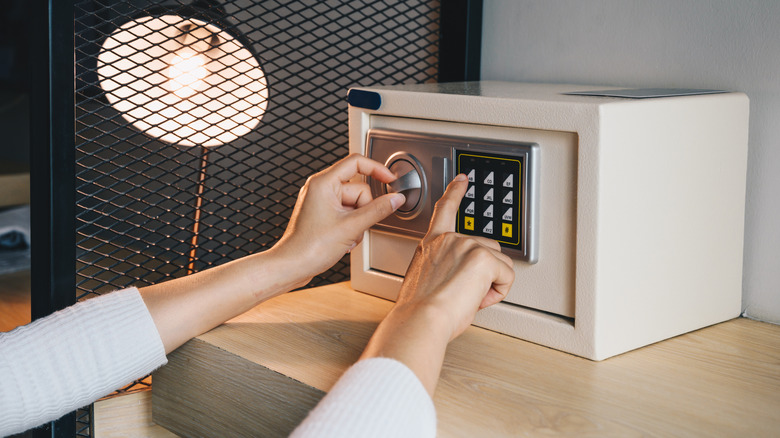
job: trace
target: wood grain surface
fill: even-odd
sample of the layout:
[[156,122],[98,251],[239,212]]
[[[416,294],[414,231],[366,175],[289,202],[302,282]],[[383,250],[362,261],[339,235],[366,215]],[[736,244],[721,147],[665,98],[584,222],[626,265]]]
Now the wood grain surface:
[[[437,409],[439,436],[664,436],[777,436],[780,429],[780,326],[739,318],[599,362],[594,362],[473,326],[450,344],[434,400]],[[332,386],[344,370],[356,360],[374,330],[393,303],[351,290],[348,282],[282,295],[193,340],[171,355],[169,364],[154,376],[154,421],[185,435],[223,435],[227,429],[236,436],[266,436],[260,430],[281,432],[304,417],[306,412]],[[181,426],[193,422],[201,429],[191,433]],[[228,394],[219,398],[215,388]]]
[[99,438],[130,437],[163,438],[173,438],[178,437],[166,429],[153,423],[152,416],[151,391],[142,391],[97,401],[94,405],[94,425],[93,436]]

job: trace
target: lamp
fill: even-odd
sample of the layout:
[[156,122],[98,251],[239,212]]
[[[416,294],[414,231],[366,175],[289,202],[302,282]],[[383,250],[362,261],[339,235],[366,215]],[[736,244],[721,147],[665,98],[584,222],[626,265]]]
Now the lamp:
[[266,109],[268,92],[265,76],[256,58],[239,40],[226,31],[198,19],[167,14],[159,16],[146,16],[127,22],[110,34],[103,44],[98,57],[97,72],[100,84],[110,104],[137,129],[168,143],[186,146],[215,146],[230,142],[254,129],[260,121]]
[[264,73],[255,57],[239,39],[214,23],[206,9],[189,7],[175,12],[165,11],[140,17],[127,22],[112,32],[103,43],[97,61],[97,72],[100,85],[109,103],[135,128],[166,143],[188,147],[201,146],[201,153],[193,232],[187,273],[193,273],[207,163],[207,148],[228,143],[250,132],[259,124],[267,108],[268,90]]

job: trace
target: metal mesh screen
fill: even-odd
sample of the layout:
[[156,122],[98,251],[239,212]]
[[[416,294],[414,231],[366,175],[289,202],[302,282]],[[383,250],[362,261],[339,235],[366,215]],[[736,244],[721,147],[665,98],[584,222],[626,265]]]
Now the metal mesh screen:
[[[92,0],[75,2],[76,118],[76,155],[77,279],[78,299],[132,285],[143,286],[195,272],[269,248],[283,234],[299,191],[307,177],[347,155],[347,91],[350,86],[434,82],[438,71],[439,29],[439,1],[250,1],[126,1]],[[251,53],[264,73],[267,89],[253,89],[231,69],[230,53],[220,56],[218,68],[210,67],[210,86],[222,93],[194,105],[210,105],[224,96],[234,101],[246,98],[246,94],[263,95],[262,102],[255,100],[251,107],[266,106],[260,124],[221,145],[203,147],[179,130],[187,124],[169,125],[166,121],[180,122],[181,104],[164,101],[151,112],[163,117],[144,125],[116,100],[136,104],[155,99],[155,74],[166,73],[152,67],[153,59],[129,69],[121,60],[126,54],[117,51],[114,71],[100,70],[105,43],[121,27],[140,18],[174,15],[191,21],[171,24],[175,29],[139,28],[129,30],[139,41],[122,40],[122,44],[160,46],[189,32],[191,41],[219,46],[208,33],[198,32],[218,28]],[[331,270],[314,279],[311,286],[348,279],[347,256]],[[112,96],[100,86],[108,77],[130,86]],[[89,416],[87,410],[78,415],[82,435],[89,436]],[[190,119],[199,126],[214,122],[196,114]],[[152,31],[164,34],[163,41],[151,36]],[[195,100],[197,93],[179,100]],[[124,390],[138,389],[140,383]]]

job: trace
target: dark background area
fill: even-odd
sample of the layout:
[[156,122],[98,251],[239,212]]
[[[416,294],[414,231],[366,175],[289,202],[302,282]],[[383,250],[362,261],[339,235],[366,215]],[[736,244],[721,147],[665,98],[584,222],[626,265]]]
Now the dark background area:
[[0,131],[2,135],[0,139],[0,161],[9,161],[25,164],[29,163],[29,104],[28,91],[29,87],[28,46],[28,27],[26,23],[25,0],[0,0]]

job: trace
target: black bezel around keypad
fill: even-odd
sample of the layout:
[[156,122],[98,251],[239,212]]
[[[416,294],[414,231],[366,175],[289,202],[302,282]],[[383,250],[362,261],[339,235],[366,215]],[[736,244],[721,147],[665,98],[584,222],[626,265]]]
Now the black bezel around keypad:
[[499,143],[487,141],[478,142],[471,140],[463,147],[454,149],[453,157],[455,174],[464,173],[469,177],[469,188],[460,205],[457,218],[456,231],[462,234],[485,237],[498,241],[504,252],[510,253],[531,263],[535,263],[538,258],[537,240],[538,200],[536,194],[538,184],[536,174],[539,146],[534,143]]
[[483,236],[496,240],[504,246],[515,248],[522,247],[522,201],[524,156],[517,157],[495,154],[489,155],[463,151],[455,151],[456,172],[466,174],[469,179],[468,191],[461,204],[459,211],[458,232],[463,234]]

